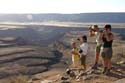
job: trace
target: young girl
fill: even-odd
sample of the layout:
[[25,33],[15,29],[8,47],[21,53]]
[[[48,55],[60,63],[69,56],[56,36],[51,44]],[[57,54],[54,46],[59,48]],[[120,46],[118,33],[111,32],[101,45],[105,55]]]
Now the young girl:
[[79,68],[79,62],[80,64],[79,60],[80,61],[79,51],[77,47],[75,42],[72,43],[72,49],[73,47],[72,52],[72,60],[73,66],[77,68],[78,66]]

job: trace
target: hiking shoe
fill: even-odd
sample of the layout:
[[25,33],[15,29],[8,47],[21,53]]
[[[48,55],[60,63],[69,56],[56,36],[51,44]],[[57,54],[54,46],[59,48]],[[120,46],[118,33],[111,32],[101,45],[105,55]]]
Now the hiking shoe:
[[111,73],[109,68],[105,73],[105,75],[110,75]]
[[105,67],[102,73],[105,74],[107,70],[107,67]]

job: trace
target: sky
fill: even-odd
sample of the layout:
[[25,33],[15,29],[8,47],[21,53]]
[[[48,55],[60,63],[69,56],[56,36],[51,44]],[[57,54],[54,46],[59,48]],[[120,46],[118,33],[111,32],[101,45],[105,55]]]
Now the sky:
[[65,14],[64,13],[68,14],[75,13],[88,13],[105,12],[125,12],[125,0],[0,0],[0,13],[61,13]]

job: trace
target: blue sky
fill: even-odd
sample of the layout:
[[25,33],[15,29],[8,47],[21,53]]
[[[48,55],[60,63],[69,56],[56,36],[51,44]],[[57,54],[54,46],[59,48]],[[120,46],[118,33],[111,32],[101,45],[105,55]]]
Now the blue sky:
[[0,0],[0,13],[83,13],[100,12],[125,12],[125,0]]

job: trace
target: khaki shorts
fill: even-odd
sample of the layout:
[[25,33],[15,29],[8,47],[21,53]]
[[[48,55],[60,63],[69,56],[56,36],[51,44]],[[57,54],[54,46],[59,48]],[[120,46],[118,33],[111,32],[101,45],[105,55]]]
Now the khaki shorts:
[[101,48],[102,44],[97,44],[95,50],[96,52],[100,52],[101,50]]
[[103,59],[111,59],[112,58],[112,54],[113,54],[112,48],[102,48],[101,51],[101,55]]
[[81,65],[85,65],[86,63],[86,56],[82,56],[80,59]]

